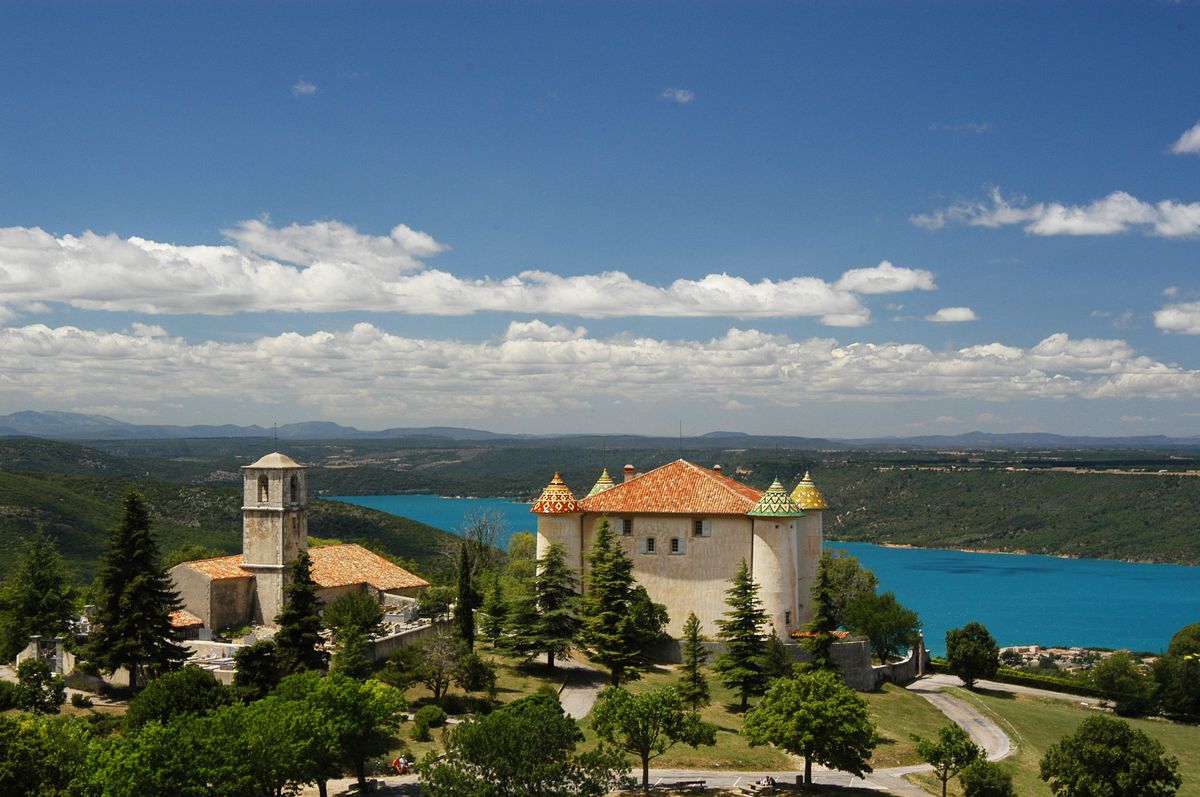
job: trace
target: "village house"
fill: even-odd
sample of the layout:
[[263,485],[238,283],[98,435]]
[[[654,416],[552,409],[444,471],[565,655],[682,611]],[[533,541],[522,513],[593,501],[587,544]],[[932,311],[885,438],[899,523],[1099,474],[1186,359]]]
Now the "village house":
[[169,571],[185,607],[171,618],[176,627],[196,631],[202,627],[211,631],[248,626],[273,627],[284,602],[284,591],[293,565],[302,550],[307,550],[312,564],[312,577],[324,603],[352,591],[367,592],[385,604],[396,605],[416,597],[428,582],[356,543],[308,547],[307,467],[276,451],[243,468],[243,546],[242,554],[180,563]]
[[531,508],[537,520],[537,555],[541,557],[554,542],[564,547],[568,564],[578,575],[587,576],[587,556],[601,523],[607,521],[633,563],[633,574],[654,601],[665,605],[669,614],[668,635],[680,639],[688,613],[694,611],[708,633],[715,632],[717,620],[727,611],[725,594],[743,559],[747,562],[775,634],[784,639],[810,622],[813,610],[811,594],[822,549],[824,499],[807,472],[790,495],[777,480],[764,492],[724,475],[720,466],[709,469],[680,459],[640,475],[631,464],[624,467],[624,480],[617,484],[605,470],[587,496],[578,500],[557,473]]

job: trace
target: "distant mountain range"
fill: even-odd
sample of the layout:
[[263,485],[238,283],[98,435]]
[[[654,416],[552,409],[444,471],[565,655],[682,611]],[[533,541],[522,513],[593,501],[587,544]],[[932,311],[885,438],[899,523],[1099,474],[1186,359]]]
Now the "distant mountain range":
[[[636,445],[671,446],[675,438],[621,434],[617,435],[512,435],[460,427],[395,427],[371,432],[326,421],[283,424],[276,429],[252,425],[144,425],[125,422],[101,415],[52,411],[23,411],[0,416],[0,437],[28,436],[64,440],[110,440],[207,438],[278,438],[288,440],[344,440],[433,438],[456,442],[517,442],[553,439],[563,442],[595,445],[598,441],[615,448]],[[715,431],[685,439],[689,448],[727,448],[733,444],[753,448],[777,447],[790,449],[883,448],[915,448],[963,450],[1199,447],[1200,436],[1172,437],[1160,435],[1124,437],[1067,436],[1047,433],[994,434],[975,431],[957,435],[839,439],[755,435],[734,431]]]

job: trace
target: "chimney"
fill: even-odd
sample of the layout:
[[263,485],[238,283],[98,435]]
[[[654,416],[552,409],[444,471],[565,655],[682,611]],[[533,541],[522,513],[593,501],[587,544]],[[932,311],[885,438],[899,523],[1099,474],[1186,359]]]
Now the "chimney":
[[717,473],[721,473],[722,471],[722,466],[719,464],[715,464],[712,469]]
[[634,478],[636,474],[633,464],[626,464],[624,467],[624,481],[627,482]]

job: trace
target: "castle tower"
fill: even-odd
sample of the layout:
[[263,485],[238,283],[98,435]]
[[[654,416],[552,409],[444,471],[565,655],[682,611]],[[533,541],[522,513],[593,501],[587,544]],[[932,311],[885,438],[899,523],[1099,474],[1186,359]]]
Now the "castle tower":
[[754,580],[759,586],[764,609],[777,635],[784,637],[800,627],[796,587],[797,533],[797,521],[805,514],[790,497],[777,478],[748,514],[752,519],[753,531],[751,573]]
[[554,477],[531,507],[531,512],[538,515],[536,556],[541,559],[551,544],[562,544],[566,552],[565,562],[581,581],[583,568],[582,531],[582,508],[570,489],[556,471]]
[[613,487],[615,483],[609,474],[606,468],[604,468],[601,475],[586,497],[589,498]]
[[791,494],[792,499],[805,513],[797,522],[797,566],[796,575],[799,610],[798,620],[801,627],[812,621],[813,611],[812,589],[815,583],[823,544],[823,513],[829,506],[813,481],[808,471]]
[[283,454],[276,452],[267,455],[250,465],[244,466],[243,527],[243,568],[255,575],[256,604],[253,612],[254,622],[272,626],[283,605],[283,593],[289,569],[301,551],[307,548],[307,515],[306,468]]

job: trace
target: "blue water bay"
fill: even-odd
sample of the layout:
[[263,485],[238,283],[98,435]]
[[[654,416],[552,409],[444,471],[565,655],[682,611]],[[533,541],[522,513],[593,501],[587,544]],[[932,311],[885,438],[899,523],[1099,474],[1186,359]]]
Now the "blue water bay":
[[[1200,567],[1012,554],[975,553],[935,549],[895,548],[862,543],[826,542],[826,547],[847,549],[878,575],[882,591],[893,591],[901,602],[919,612],[931,652],[943,653],[945,631],[975,619],[985,624],[1001,644],[1034,644],[1092,646],[1151,651],[1164,650],[1172,634],[1186,624],[1200,621]],[[472,513],[496,513],[508,525],[501,544],[515,531],[534,529],[537,523],[527,504],[492,498],[445,498],[429,495],[378,495],[336,498],[454,531],[460,529]]]

